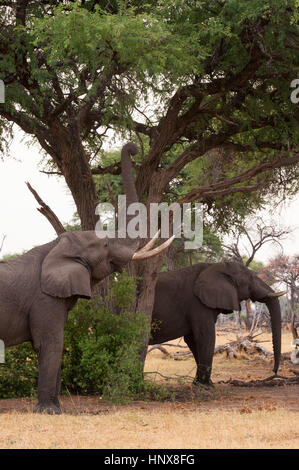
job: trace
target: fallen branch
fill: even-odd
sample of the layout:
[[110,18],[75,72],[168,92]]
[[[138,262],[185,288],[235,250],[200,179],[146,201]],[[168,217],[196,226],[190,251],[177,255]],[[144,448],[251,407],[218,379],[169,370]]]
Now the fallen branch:
[[253,331],[247,336],[243,337],[238,337],[237,340],[228,343],[224,345],[220,345],[215,348],[214,354],[226,353],[228,358],[239,358],[240,354],[244,353],[248,355],[258,354],[264,359],[270,358],[273,355],[267,349],[260,345],[258,341],[254,339],[262,333],[259,331],[254,334]]
[[217,383],[234,385],[235,386],[246,387],[269,386],[282,386],[286,385],[299,384],[299,373],[294,377],[289,377],[274,375],[264,379],[260,379],[247,381],[244,381],[236,379],[230,379],[227,381],[221,381]]
[[166,376],[157,371],[148,372],[144,372],[144,374],[156,374],[165,379],[166,380],[174,380],[181,379],[194,380],[194,377],[187,375],[182,375],[174,374],[174,376]]
[[149,374],[153,374],[158,375],[165,379],[166,380],[171,380],[176,379],[176,377],[172,377],[166,376],[160,373],[161,372],[154,371],[152,372],[144,372],[145,375]]
[[[220,345],[215,347],[214,355],[218,354],[225,353],[228,358],[240,358],[240,355],[244,353],[248,355],[258,354],[264,359],[272,358],[272,353],[267,350],[267,349],[260,345],[258,341],[254,339],[262,333],[259,329],[255,334],[253,331],[247,336],[243,337],[237,337],[237,340],[228,343],[224,345]],[[187,346],[182,345],[178,344],[173,344],[163,343],[161,344],[157,344],[148,349],[148,353],[156,349],[160,350],[164,354],[168,357],[177,360],[183,360],[188,357],[192,356],[192,353]],[[188,349],[188,351],[184,352],[176,352],[173,354],[167,351],[166,347],[171,347]]]
[[152,351],[153,350],[157,349],[164,353],[164,354],[168,356],[172,356],[161,344],[157,344],[153,346],[146,352],[148,353]]
[[187,351],[189,352],[177,352],[172,355],[174,360],[181,360],[191,356],[193,356],[191,351]]
[[191,351],[181,352],[176,352],[173,354],[167,351],[166,347],[164,346],[171,347],[188,349],[188,347],[183,345],[177,344],[171,344],[163,343],[161,344],[157,344],[148,349],[147,354],[152,351],[156,349],[160,350],[163,353],[167,356],[175,360],[180,360],[192,355]]

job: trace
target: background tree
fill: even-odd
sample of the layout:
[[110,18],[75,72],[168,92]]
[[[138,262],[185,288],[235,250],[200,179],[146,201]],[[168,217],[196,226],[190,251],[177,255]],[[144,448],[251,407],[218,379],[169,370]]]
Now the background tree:
[[[138,197],[147,204],[168,200],[174,187],[178,202],[202,202],[215,222],[230,225],[236,213],[242,217],[274,196],[293,194],[298,188],[295,167],[299,160],[298,145],[298,108],[290,100],[290,85],[298,68],[298,35],[296,1],[283,2],[274,0],[270,3],[259,0],[248,2],[213,0],[207,3],[184,0],[153,2],[97,1],[73,2],[18,0],[1,0],[0,5],[0,77],[5,82],[6,102],[0,105],[0,129],[3,136],[12,131],[14,123],[39,144],[47,157],[50,171],[63,176],[74,198],[82,229],[93,229],[95,222],[95,206],[99,202],[94,175],[120,175],[119,159],[105,167],[98,155],[110,131],[123,138],[138,137],[141,149],[136,174]],[[140,265],[135,273],[142,277],[138,291],[137,309],[151,316],[156,276],[162,260],[152,259]]]
[[281,247],[281,242],[287,238],[292,229],[288,227],[277,226],[277,222],[271,221],[266,224],[261,216],[255,216],[247,219],[243,225],[236,228],[231,234],[233,241],[229,244],[223,244],[223,246],[226,250],[226,255],[236,261],[238,261],[248,267],[250,266],[257,253],[266,243],[277,244]]
[[269,282],[276,282],[285,284],[290,293],[291,309],[291,319],[290,326],[294,340],[298,338],[298,333],[296,327],[296,312],[298,307],[299,285],[299,255],[291,256],[280,254],[270,260],[262,274],[264,279]]

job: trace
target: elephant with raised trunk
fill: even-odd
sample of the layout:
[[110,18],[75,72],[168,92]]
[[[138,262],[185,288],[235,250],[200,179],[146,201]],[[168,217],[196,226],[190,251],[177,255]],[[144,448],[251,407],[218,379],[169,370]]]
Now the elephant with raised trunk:
[[[38,385],[38,402],[34,411],[53,413],[61,413],[58,396],[60,391],[60,368],[64,337],[64,327],[68,313],[74,306],[78,298],[90,298],[93,286],[112,273],[121,270],[129,261],[147,258],[155,255],[169,245],[169,241],[154,249],[152,240],[138,252],[139,239],[118,239],[98,238],[93,230],[80,232],[66,232],[50,243],[39,246],[12,260],[0,263],[0,339],[4,341],[6,347],[30,341],[38,355],[39,372]],[[137,201],[137,195],[131,171],[131,156],[137,153],[137,146],[131,142],[123,146],[121,162],[124,187],[128,205]]]
[[164,272],[159,274],[155,292],[155,299],[152,320],[153,327],[149,344],[160,344],[183,336],[195,359],[197,366],[197,370],[194,383],[210,384],[210,380],[215,343],[215,324],[219,313],[230,313],[235,310],[240,310],[240,301],[248,299],[265,303],[269,309],[272,331],[274,355],[274,373],[276,374],[279,366],[281,351],[281,313],[278,297],[286,292],[276,293],[251,270],[236,262],[224,262],[222,263],[201,263],[175,271]]

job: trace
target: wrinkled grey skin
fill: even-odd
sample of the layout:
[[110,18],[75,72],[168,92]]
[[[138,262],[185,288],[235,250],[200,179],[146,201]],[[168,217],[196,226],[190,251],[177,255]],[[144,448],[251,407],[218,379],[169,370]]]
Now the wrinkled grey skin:
[[281,350],[281,313],[278,299],[272,296],[274,292],[270,287],[257,277],[255,273],[238,263],[230,262],[223,263],[202,263],[178,270],[159,274],[155,292],[155,300],[152,318],[153,325],[151,338],[149,344],[158,344],[172,340],[182,336],[192,352],[197,364],[197,372],[194,380],[195,384],[209,384],[215,345],[215,323],[219,313],[230,313],[234,310],[239,310],[240,301],[248,299],[266,303],[270,313],[274,352],[274,371],[276,375],[279,365]]
[[[60,390],[60,369],[64,335],[64,327],[68,313],[73,307],[79,297],[90,298],[92,287],[113,272],[121,270],[131,259],[139,244],[139,240],[121,239],[99,239],[93,231],[64,233],[52,242],[35,248],[13,260],[0,263],[0,339],[4,341],[6,348],[30,340],[38,356],[39,369],[38,388],[38,403],[35,409],[36,412],[61,413],[58,397]],[[136,202],[137,197],[131,173],[131,161],[129,155],[137,152],[136,144],[130,143],[125,145],[122,151],[122,161],[124,184],[128,203]]]

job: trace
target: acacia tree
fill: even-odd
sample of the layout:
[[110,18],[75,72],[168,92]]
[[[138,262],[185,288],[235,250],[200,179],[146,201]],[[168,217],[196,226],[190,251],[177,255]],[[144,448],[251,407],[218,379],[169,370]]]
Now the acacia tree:
[[299,255],[289,256],[281,254],[271,259],[268,264],[263,271],[263,277],[270,282],[277,282],[282,283],[286,285],[290,293],[291,309],[291,323],[290,323],[292,334],[294,339],[298,339],[298,334],[295,323],[296,321],[296,302],[298,301],[299,287]]
[[[0,78],[5,82],[6,102],[0,105],[0,128],[3,136],[15,124],[39,143],[48,158],[51,171],[64,177],[76,204],[82,229],[94,229],[95,207],[99,199],[93,176],[120,175],[120,164],[118,160],[104,167],[99,155],[107,133],[111,130],[125,138],[137,136],[141,149],[141,157],[136,168],[136,184],[139,199],[149,204],[169,199],[172,189],[178,185],[177,199],[180,204],[187,202],[202,202],[210,214],[227,215],[236,202],[246,211],[252,205],[258,206],[269,195],[278,194],[283,187],[287,192],[295,192],[297,183],[295,167],[299,160],[298,145],[298,108],[290,100],[290,84],[298,67],[298,37],[296,1],[274,0],[270,3],[259,0],[248,2],[211,0],[205,3],[183,0],[154,2],[96,1],[74,2],[64,1],[0,0]],[[139,287],[137,308],[150,316],[153,304],[155,281],[160,259],[152,259],[140,265],[138,273],[144,278]],[[213,172],[216,153],[218,170]],[[194,176],[193,168],[201,169]]]

